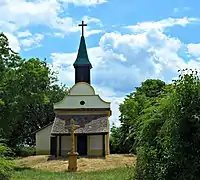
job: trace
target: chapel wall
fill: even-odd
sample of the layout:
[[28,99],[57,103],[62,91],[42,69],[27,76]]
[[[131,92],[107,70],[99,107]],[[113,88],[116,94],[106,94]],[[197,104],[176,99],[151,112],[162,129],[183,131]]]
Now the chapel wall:
[[50,153],[50,140],[52,125],[50,125],[40,131],[36,133],[36,154],[40,155],[44,154],[45,155],[49,155]]
[[80,82],[78,83],[71,88],[69,92],[69,95],[95,95],[95,91],[94,91],[93,87],[88,84],[84,82]]
[[87,151],[88,156],[102,156],[103,154],[103,135],[88,135],[88,140],[87,138],[88,144],[87,149],[88,153]]
[[[66,136],[61,136],[61,156],[67,156],[67,153],[71,151],[71,139],[70,135]],[[77,138],[75,135],[75,151],[77,148],[77,144],[76,146],[77,142],[76,144],[77,140]]]
[[[66,96],[59,104],[56,104],[54,105],[54,109],[58,109],[62,108],[67,109],[86,108],[110,108],[110,103],[104,101],[99,97],[101,96],[96,95],[92,95],[86,96],[82,95],[72,96],[68,95],[70,96]],[[81,101],[84,101],[84,103],[82,106]]]
[[75,115],[73,114],[80,115],[100,115],[105,116],[103,115],[108,116],[110,116],[110,110],[108,109],[109,110],[101,111],[89,111],[91,110],[85,111],[76,111],[76,112],[68,110],[55,110],[55,114],[59,116],[60,115]]

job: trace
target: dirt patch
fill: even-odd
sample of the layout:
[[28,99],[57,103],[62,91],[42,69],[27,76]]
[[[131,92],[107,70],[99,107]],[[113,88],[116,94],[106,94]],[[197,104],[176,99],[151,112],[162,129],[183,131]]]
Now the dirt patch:
[[[135,164],[136,160],[136,156],[132,155],[122,155],[117,154],[113,155],[109,155],[106,159],[102,158],[79,158],[78,161],[78,171],[83,172],[112,169],[118,167],[122,167]],[[50,171],[59,172],[66,171],[68,167],[68,160],[66,159],[48,160],[48,156],[32,156],[30,157],[24,158],[16,160],[15,161],[16,165],[20,167],[26,167],[44,170],[46,171]]]

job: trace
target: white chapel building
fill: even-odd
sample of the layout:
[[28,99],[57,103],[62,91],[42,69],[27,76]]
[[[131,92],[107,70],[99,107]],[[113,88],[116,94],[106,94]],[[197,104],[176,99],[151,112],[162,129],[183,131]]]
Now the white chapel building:
[[[92,66],[89,60],[84,36],[82,31],[77,57],[73,65],[75,69],[75,83],[63,100],[55,104],[54,105],[55,118],[53,122],[46,126],[36,131],[36,154],[40,154],[53,155],[57,157],[62,156],[67,156],[67,153],[71,150],[70,123],[71,119],[73,119],[74,123],[80,126],[79,128],[75,130],[75,148],[79,155],[80,156],[105,156],[109,154],[109,118],[111,115],[110,103],[103,100],[99,95],[95,93],[95,89],[91,86],[91,72]],[[84,25],[82,21],[82,26]]]

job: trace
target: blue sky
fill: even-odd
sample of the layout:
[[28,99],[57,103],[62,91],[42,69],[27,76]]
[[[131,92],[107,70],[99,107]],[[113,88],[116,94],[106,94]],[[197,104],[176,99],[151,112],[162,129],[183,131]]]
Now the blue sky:
[[113,111],[113,115],[111,121],[119,124],[118,118],[119,114],[118,107],[123,100],[126,94],[128,94],[143,81],[148,78],[158,78],[168,82],[177,77],[177,70],[188,67],[194,69],[200,67],[200,12],[198,9],[200,6],[200,1],[196,0],[191,1],[185,0],[170,0],[166,1],[152,0],[50,0],[0,0],[0,30],[6,34],[12,48],[26,58],[34,57],[38,57],[42,59],[46,58],[52,69],[59,72],[59,81],[69,86],[74,85],[74,70],[72,65],[75,60],[80,38],[80,27],[77,26],[83,19],[88,24],[85,35],[90,60],[93,65],[92,74],[92,83],[96,90],[104,99],[112,102],[111,105]]

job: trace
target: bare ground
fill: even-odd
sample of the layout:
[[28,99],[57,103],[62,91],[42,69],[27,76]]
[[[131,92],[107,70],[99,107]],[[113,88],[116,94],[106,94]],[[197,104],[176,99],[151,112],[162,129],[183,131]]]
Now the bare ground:
[[[95,171],[102,170],[115,169],[113,168],[123,167],[131,165],[134,165],[136,161],[136,156],[132,155],[128,155],[112,154],[114,155],[109,155],[106,159],[102,158],[82,158],[78,159],[78,171],[81,172]],[[37,169],[46,170],[44,171],[59,172],[66,171],[68,167],[68,160],[66,159],[48,160],[48,156],[40,155],[42,156],[32,156],[15,160],[16,166],[20,167],[24,167]]]

